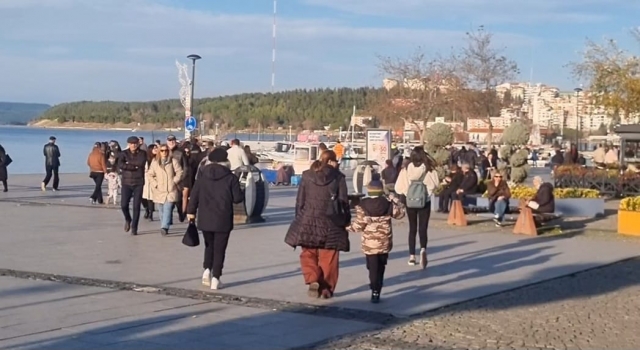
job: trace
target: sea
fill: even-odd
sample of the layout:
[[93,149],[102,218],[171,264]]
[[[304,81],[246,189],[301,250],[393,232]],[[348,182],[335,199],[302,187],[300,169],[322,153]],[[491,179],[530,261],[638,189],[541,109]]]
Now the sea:
[[[0,126],[0,143],[11,157],[13,161],[8,170],[11,175],[44,173],[44,163],[43,148],[50,136],[55,136],[61,153],[61,162],[60,173],[79,173],[88,172],[86,161],[89,153],[96,142],[107,142],[115,139],[124,147],[126,143],[126,139],[132,135],[144,137],[147,143],[151,143],[158,139],[164,141],[171,132],[163,131],[141,131],[107,130],[68,129],[46,128],[38,128],[22,126]],[[222,140],[236,138],[242,141],[254,140],[271,141],[281,141],[284,136],[275,134],[252,134],[232,133],[221,138]],[[180,134],[175,134],[180,138]]]

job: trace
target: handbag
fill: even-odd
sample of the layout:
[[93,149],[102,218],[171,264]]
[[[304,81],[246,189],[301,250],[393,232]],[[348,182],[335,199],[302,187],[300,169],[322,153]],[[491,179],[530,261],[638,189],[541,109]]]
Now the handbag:
[[9,166],[13,161],[9,154],[5,154],[4,160],[3,162],[4,164],[2,165],[6,166]]
[[339,188],[338,179],[334,180],[332,185],[330,185],[331,196],[329,205],[327,209],[327,215],[336,226],[343,227],[347,227],[351,222],[351,213],[350,209],[347,204],[340,200],[339,195]]
[[182,242],[185,245],[189,247],[197,247],[200,243],[198,231],[194,221],[190,221],[188,225],[187,229],[183,237]]

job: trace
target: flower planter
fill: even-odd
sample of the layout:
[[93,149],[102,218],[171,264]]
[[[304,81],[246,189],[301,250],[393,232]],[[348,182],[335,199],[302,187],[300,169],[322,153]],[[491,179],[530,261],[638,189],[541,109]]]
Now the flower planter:
[[640,212],[636,211],[630,211],[618,210],[618,233],[626,235],[640,236],[640,225],[637,224],[640,222]]

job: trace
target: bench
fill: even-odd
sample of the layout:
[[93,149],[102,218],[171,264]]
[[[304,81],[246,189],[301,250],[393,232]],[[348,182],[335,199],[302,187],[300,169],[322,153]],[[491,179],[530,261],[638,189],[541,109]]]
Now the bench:
[[512,233],[534,236],[537,236],[539,227],[545,224],[562,218],[562,213],[557,212],[553,213],[536,213],[534,214],[532,209],[525,205],[521,205],[520,212]]
[[463,226],[467,226],[468,224],[465,214],[470,210],[468,208],[477,207],[477,199],[482,197],[482,194],[473,194],[469,195],[465,195],[461,200],[452,200],[447,221],[448,225]]

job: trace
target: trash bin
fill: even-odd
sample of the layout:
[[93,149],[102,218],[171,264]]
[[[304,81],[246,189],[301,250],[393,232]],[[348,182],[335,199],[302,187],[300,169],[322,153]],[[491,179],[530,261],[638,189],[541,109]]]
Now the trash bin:
[[234,170],[234,174],[239,178],[240,185],[244,192],[244,200],[240,203],[234,205],[234,222],[239,223],[256,223],[266,221],[262,216],[267,206],[269,195],[269,186],[261,170],[254,166],[249,165],[242,166]]

